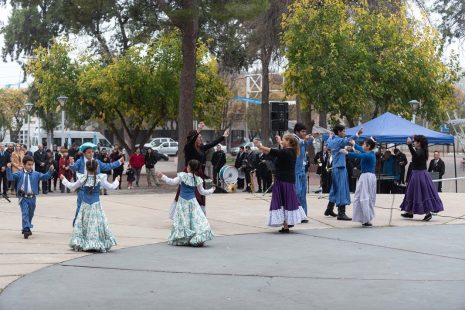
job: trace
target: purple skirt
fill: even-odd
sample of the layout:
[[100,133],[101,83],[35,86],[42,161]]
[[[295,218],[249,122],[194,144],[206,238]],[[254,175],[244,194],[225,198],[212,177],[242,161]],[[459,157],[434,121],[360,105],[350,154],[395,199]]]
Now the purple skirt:
[[306,219],[306,215],[298,200],[295,189],[295,184],[276,180],[273,185],[272,196],[269,213],[268,226],[281,226],[285,222],[290,225],[300,224],[302,220]]
[[422,215],[423,214],[436,213],[444,210],[443,205],[436,188],[433,183],[430,174],[425,170],[413,170],[409,180],[403,202],[400,207],[403,211],[410,213]]

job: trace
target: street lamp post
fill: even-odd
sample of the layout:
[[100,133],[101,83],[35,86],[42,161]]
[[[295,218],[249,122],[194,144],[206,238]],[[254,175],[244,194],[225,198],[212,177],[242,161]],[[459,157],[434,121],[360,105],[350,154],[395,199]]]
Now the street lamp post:
[[30,126],[30,111],[32,110],[33,106],[33,104],[29,102],[25,104],[26,110],[28,114],[28,126],[27,143],[28,149],[29,151],[31,147],[31,143]]
[[61,106],[62,112],[61,123],[62,135],[61,146],[64,146],[65,144],[65,138],[64,121],[65,117],[64,106],[66,102],[68,99],[68,97],[62,95],[57,98]]
[[412,123],[415,123],[416,125],[416,116],[417,110],[420,104],[420,102],[416,100],[412,100],[410,101],[409,102],[409,103],[412,107],[413,110]]

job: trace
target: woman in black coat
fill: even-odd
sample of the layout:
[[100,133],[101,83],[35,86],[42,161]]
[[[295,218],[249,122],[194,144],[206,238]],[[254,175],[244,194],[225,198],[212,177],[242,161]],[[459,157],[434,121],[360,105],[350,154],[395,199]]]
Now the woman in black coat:
[[[191,131],[187,137],[186,144],[184,148],[185,164],[184,172],[187,172],[187,164],[190,160],[194,159],[200,162],[199,170],[197,171],[197,175],[201,177],[205,181],[205,175],[206,156],[205,152],[211,148],[219,144],[223,141],[229,136],[229,129],[225,130],[223,135],[210,143],[206,144],[203,143],[201,132],[205,125],[203,122],[200,122],[197,130]],[[205,214],[205,202],[206,204],[205,196],[201,195],[196,189],[195,193],[198,202],[202,208]],[[175,199],[177,202],[179,195],[179,187]]]

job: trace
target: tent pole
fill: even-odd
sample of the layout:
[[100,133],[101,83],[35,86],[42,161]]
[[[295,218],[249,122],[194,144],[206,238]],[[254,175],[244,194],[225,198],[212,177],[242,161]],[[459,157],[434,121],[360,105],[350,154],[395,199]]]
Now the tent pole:
[[[455,138],[454,140],[453,146],[454,160],[455,176],[456,179],[457,177],[457,172],[456,157],[455,142]],[[458,193],[458,189],[457,178],[455,181],[455,185],[456,193]]]

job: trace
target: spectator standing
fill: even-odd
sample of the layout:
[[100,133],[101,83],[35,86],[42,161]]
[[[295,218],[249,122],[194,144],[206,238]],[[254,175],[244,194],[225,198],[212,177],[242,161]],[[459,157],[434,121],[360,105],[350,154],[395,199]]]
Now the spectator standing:
[[242,192],[251,192],[251,182],[253,181],[251,177],[251,173],[253,169],[253,164],[252,166],[254,154],[251,150],[250,146],[246,146],[244,159],[242,163],[242,168],[245,174],[245,182],[246,180],[245,188]]
[[330,162],[331,154],[328,149],[327,145],[323,145],[323,150],[317,153],[314,159],[314,164],[317,165],[317,173],[320,177],[320,185],[322,193],[329,193],[331,181]]
[[221,169],[226,163],[226,155],[223,150],[222,151],[221,145],[217,145],[216,150],[213,155],[212,157],[213,171],[213,178],[214,184],[218,184],[218,176],[219,172]]
[[[111,163],[111,159],[110,156],[105,148],[102,148],[101,152],[98,158],[100,161],[104,163],[109,164]],[[107,188],[103,187],[103,195],[108,195],[108,193]],[[109,176],[112,174],[111,170],[106,171],[102,172],[102,173],[108,174],[106,175]]]
[[15,144],[11,143],[10,142],[7,146],[7,151],[10,155],[14,152],[15,148]]
[[261,192],[265,192],[271,187],[272,181],[272,164],[273,158],[268,154],[264,154],[262,151],[259,156],[259,161],[256,172],[257,172],[257,179],[259,186],[259,191]]
[[[38,146],[38,150],[34,153],[35,171],[45,174],[47,172],[46,165],[47,167],[46,157],[46,153],[44,149],[43,145],[39,144]],[[46,179],[41,179],[42,181],[42,191],[43,195],[48,193],[47,189],[48,185],[48,178]]]
[[[434,159],[431,160],[429,164],[428,172],[438,172],[439,174],[439,179],[443,179],[442,178],[445,173],[445,166],[444,162],[440,157],[440,155],[438,151],[434,151]],[[442,192],[442,182],[438,182],[438,192]]]
[[236,157],[235,162],[235,168],[238,169],[239,173],[238,181],[237,183],[238,189],[243,189],[244,187],[244,177],[240,177],[243,176],[245,176],[241,169],[242,167],[242,163],[245,157],[245,150],[244,146],[240,146],[239,148],[239,152]]
[[[22,153],[23,151],[24,156],[27,156],[25,155],[33,157],[33,153],[29,150],[28,150],[26,145],[22,145],[20,146]],[[22,161],[21,164],[22,166]]]
[[398,149],[395,149],[394,152],[396,160],[396,174],[399,175],[399,183],[401,184],[405,184],[405,169],[408,163],[407,156]]
[[139,179],[140,181],[141,170],[145,163],[145,159],[143,155],[141,154],[140,149],[138,146],[135,151],[130,157],[129,162],[131,166],[134,170],[135,171],[135,175],[136,187],[139,187]]
[[[110,154],[110,158],[112,163],[116,161],[118,161],[124,156],[122,152],[121,152],[118,144],[115,144],[112,153]],[[122,179],[122,175],[124,170],[124,166],[122,165],[114,169],[113,170],[113,182],[119,175],[120,179]],[[119,184],[119,189],[121,189],[121,181]]]
[[[73,176],[73,172],[70,168],[70,163],[68,151],[66,148],[63,147],[59,150],[61,151],[61,155],[59,161],[58,160],[59,166],[59,175],[63,175],[66,179],[70,180]],[[64,193],[65,189],[65,187],[61,179],[60,181],[60,189],[61,193]],[[70,193],[70,189],[66,188],[67,193]]]
[[[148,148],[145,157],[145,163],[148,187],[151,187],[155,185],[158,186],[160,185],[158,179],[156,175],[155,166],[158,161],[158,159],[152,148]],[[153,185],[152,183],[153,180]]]
[[[47,188],[48,192],[50,192],[56,191],[56,187],[58,179],[58,162],[55,161],[53,152],[51,150],[47,150],[46,155],[46,168],[48,171],[51,166],[53,167],[52,177],[51,178],[47,180]],[[52,191],[52,178],[53,180],[54,190]]]
[[4,196],[8,197],[8,182],[6,170],[7,166],[8,163],[11,162],[11,157],[10,153],[5,150],[5,148],[4,144],[0,144],[0,182],[2,186],[2,192]]
[[[25,155],[25,152],[21,149],[21,145],[17,144],[14,151],[11,155],[11,160],[12,166],[11,164],[12,172],[14,173],[18,172],[18,171],[23,169],[23,159]],[[9,182],[11,186],[11,191],[12,193],[16,191],[15,181],[14,180]]]
[[[212,162],[213,156],[215,152],[214,148],[210,148],[205,151],[206,162],[205,165],[205,173],[206,177],[213,179],[214,175],[214,167]],[[209,141],[207,141],[207,146],[209,143]]]
[[133,183],[136,179],[135,174],[136,176],[136,170],[133,168],[132,167],[130,163],[129,162],[126,172],[128,185],[128,189],[133,189]]

